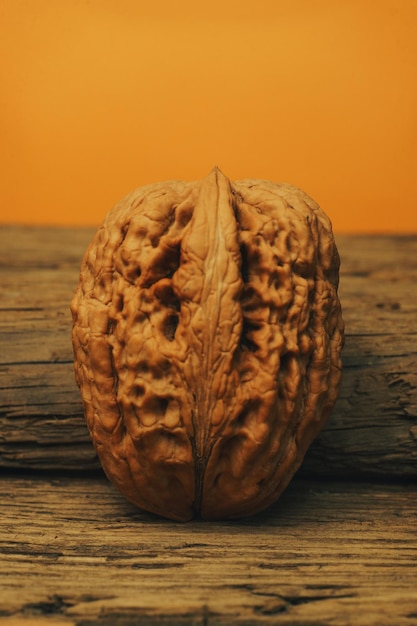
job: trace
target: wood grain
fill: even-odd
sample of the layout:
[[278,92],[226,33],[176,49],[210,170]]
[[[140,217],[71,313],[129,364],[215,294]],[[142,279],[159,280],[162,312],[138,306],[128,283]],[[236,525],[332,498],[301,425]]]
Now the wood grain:
[[[337,240],[342,262],[340,292],[346,326],[346,341],[343,358],[344,374],[340,396],[330,421],[310,450],[301,471],[304,475],[326,477],[398,477],[415,478],[417,474],[417,236],[338,236]],[[2,226],[0,232],[0,375],[0,468],[94,471],[98,469],[98,463],[85,426],[79,393],[74,381],[70,333],[71,323],[69,303],[77,282],[81,257],[93,233],[92,229]]]
[[160,624],[179,624],[208,626],[280,624],[305,625],[411,626],[417,624],[417,485],[377,485],[353,483],[317,483],[295,479],[279,502],[263,514],[238,522],[205,522],[174,523],[140,512],[127,503],[108,483],[100,479],[30,479],[23,477],[3,477],[0,481],[2,495],[0,509],[0,624],[17,624],[19,619],[30,619],[30,623],[86,625],[124,626]]

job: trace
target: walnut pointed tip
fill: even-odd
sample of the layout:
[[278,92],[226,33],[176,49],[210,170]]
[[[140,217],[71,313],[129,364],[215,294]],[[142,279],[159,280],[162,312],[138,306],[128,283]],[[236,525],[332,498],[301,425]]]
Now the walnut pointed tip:
[[228,179],[220,168],[216,165],[215,165],[208,176],[208,178],[213,178],[217,180],[222,179],[228,180]]

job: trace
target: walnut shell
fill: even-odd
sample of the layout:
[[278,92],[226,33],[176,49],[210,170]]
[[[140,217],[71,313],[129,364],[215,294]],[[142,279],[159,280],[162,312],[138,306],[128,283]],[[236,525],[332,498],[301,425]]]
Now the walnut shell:
[[140,188],[123,199],[107,216],[84,255],[78,287],[71,304],[76,375],[90,432],[106,475],[132,503],[146,510],[183,522],[196,516],[211,519],[246,516],[262,510],[278,498],[299,467],[307,449],[324,424],[336,400],[340,379],[343,324],[337,292],[339,258],[328,217],[310,197],[293,186],[260,180],[230,181],[216,168],[200,182],[165,182]]

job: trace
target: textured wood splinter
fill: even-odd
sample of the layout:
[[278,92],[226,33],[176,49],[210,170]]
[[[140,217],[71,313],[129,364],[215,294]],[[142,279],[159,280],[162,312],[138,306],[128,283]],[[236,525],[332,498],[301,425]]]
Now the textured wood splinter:
[[258,512],[276,500],[300,466],[307,449],[324,424],[336,400],[340,381],[343,324],[338,296],[339,258],[328,218],[313,200],[293,186],[260,180],[229,181],[217,167],[200,182],[166,182],[143,187],[128,195],[110,212],[85,253],[78,287],[72,301],[75,370],[90,433],[107,476],[137,507],[177,520],[189,520],[195,516],[210,519],[244,516]]

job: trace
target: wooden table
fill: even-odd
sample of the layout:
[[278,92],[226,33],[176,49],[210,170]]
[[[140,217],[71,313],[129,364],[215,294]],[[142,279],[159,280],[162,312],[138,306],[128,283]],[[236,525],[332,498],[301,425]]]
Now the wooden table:
[[0,374],[0,624],[57,624],[118,626],[183,624],[208,626],[233,624],[354,625],[417,625],[417,237],[337,236],[342,263],[340,292],[346,324],[343,385],[331,421],[309,451],[302,469],[279,501],[261,515],[236,522],[170,522],[142,512],[129,505],[103,477],[85,427],[79,394],[73,379],[69,303],[76,284],[81,257],[93,231],[80,229],[0,226]]

